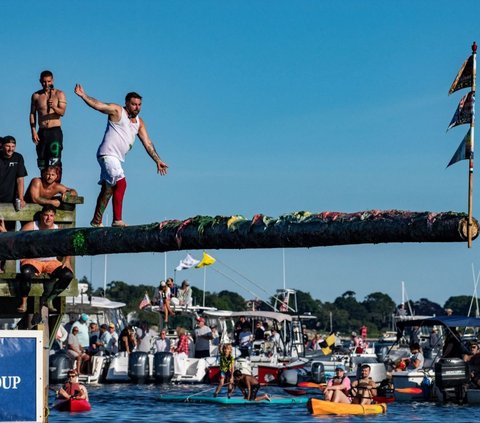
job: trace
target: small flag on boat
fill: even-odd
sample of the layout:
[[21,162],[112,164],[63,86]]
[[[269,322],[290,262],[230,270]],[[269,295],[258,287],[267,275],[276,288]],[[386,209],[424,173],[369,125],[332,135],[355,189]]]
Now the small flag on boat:
[[195,266],[200,263],[200,261],[196,259],[195,259],[189,254],[187,254],[187,255],[184,259],[180,260],[179,264],[176,268],[175,270],[178,271],[191,268]]
[[449,90],[449,95],[456,91],[460,90],[460,89],[473,86],[473,55],[466,59],[459,71],[456,77]]
[[471,160],[473,154],[472,149],[471,129],[469,129],[468,133],[467,133],[447,166],[448,167],[459,161],[464,160]]
[[214,264],[216,261],[216,259],[209,255],[204,251],[203,254],[202,260],[194,267],[199,268],[200,268]]
[[145,293],[144,298],[142,300],[139,305],[139,309],[142,310],[148,306],[151,305],[151,302],[149,297],[147,293]]
[[460,101],[456,111],[447,129],[447,132],[451,128],[460,125],[472,122],[472,117],[474,113],[475,93],[471,91],[463,97]]

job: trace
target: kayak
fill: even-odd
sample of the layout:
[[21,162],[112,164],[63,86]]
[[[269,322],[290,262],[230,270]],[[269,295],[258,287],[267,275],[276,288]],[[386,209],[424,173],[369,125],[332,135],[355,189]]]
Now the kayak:
[[59,411],[78,412],[90,411],[91,407],[90,403],[86,400],[82,399],[57,399],[53,404],[53,408]]
[[314,398],[310,398],[307,403],[307,407],[311,414],[316,415],[336,414],[337,415],[354,415],[377,414],[386,413],[387,409],[387,405],[385,403],[379,404],[362,405],[358,404],[354,404],[336,403]]
[[204,395],[197,395],[194,394],[190,395],[161,395],[159,400],[165,402],[203,403],[214,403],[226,405],[249,404],[306,404],[308,399],[305,397],[285,397],[271,398],[270,400],[252,401],[247,400],[242,397],[235,397],[229,398],[225,396],[220,397],[216,397]]

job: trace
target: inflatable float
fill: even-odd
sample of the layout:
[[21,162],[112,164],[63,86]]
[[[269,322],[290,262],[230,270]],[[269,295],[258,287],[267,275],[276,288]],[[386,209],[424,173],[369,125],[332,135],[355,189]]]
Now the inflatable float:
[[310,398],[307,403],[307,407],[311,414],[316,415],[355,415],[378,414],[386,413],[387,409],[386,403],[365,405],[355,404],[334,403],[334,402],[327,401],[314,398]]

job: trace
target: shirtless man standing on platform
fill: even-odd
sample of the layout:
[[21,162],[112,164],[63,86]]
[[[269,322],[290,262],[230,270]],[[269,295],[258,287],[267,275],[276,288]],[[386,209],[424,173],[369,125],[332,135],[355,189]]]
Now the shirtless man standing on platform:
[[[64,115],[66,110],[66,97],[63,91],[54,88],[54,81],[52,72],[45,70],[40,74],[40,83],[43,88],[32,94],[31,101],[31,106],[29,118],[33,143],[36,145],[37,159],[37,165],[41,171],[48,166],[60,166],[59,182],[61,177],[61,154],[63,147],[63,135],[61,127],[61,119]],[[37,133],[37,121],[39,129]]]
[[73,189],[69,188],[62,184],[57,182],[58,178],[58,167],[54,166],[49,166],[41,171],[41,178],[33,178],[27,190],[26,196],[27,202],[44,205],[49,204],[59,208],[61,202],[66,195],[77,196],[77,192]]
[[100,181],[101,189],[97,202],[93,218],[90,224],[95,227],[102,227],[102,217],[111,197],[113,196],[113,219],[112,226],[117,227],[127,226],[122,219],[123,200],[127,184],[122,164],[128,151],[132,148],[136,136],[138,136],[148,154],[156,164],[157,172],[161,175],[166,175],[168,167],[160,158],[149,136],[143,120],[139,116],[142,104],[142,97],[137,93],[131,92],[126,95],[124,107],[113,103],[104,103],[87,95],[81,85],[76,84],[74,91],[88,106],[100,112],[108,115],[107,128],[102,141],[97,151],[97,160],[101,169]]

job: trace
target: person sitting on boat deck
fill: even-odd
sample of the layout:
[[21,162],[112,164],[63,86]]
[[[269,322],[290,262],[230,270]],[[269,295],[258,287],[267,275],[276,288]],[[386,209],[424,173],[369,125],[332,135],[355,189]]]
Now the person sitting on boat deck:
[[169,290],[170,295],[171,303],[175,305],[178,305],[178,288],[176,284],[174,282],[173,278],[169,277],[166,281],[166,284]]
[[337,366],[335,369],[335,376],[328,381],[327,386],[324,391],[325,400],[338,403],[350,403],[351,399],[349,395],[351,388],[351,382],[347,375],[346,376],[345,369],[341,366]]
[[155,341],[155,348],[156,352],[170,352],[171,348],[171,343],[170,338],[167,337],[166,329],[162,329],[160,333],[160,337]]
[[242,374],[241,370],[235,370],[233,375],[234,377],[234,389],[236,385],[241,391],[245,399],[249,401],[257,401],[266,400],[270,401],[270,397],[267,393],[260,396],[257,396],[260,385],[258,381],[254,376],[246,374]]
[[169,315],[173,316],[175,314],[171,308],[170,303],[170,292],[168,287],[165,281],[161,281],[160,285],[160,289],[161,301],[164,312],[164,324],[168,326]]
[[418,342],[410,344],[409,349],[410,347],[411,356],[408,358],[403,358],[400,362],[396,370],[405,370],[409,371],[422,369],[424,364],[424,357],[421,351],[421,348]]
[[42,204],[40,205],[50,204],[57,208],[61,205],[61,201],[65,200],[69,196],[73,197],[77,196],[77,192],[73,189],[69,188],[62,184],[57,182],[59,175],[59,168],[56,166],[48,166],[41,171],[41,177],[33,178],[30,183],[25,196],[27,202],[29,203]]
[[373,397],[377,395],[376,384],[370,376],[371,367],[367,364],[363,364],[361,367],[361,378],[352,382],[351,385],[352,386],[351,391],[352,403],[355,404],[367,405],[372,403]]
[[195,358],[201,358],[210,357],[210,340],[213,338],[211,330],[208,325],[205,324],[205,319],[202,317],[196,318],[198,327],[194,330],[195,338]]
[[87,362],[90,360],[90,356],[87,354],[85,349],[81,346],[78,335],[79,333],[79,328],[75,326],[72,329],[72,333],[68,336],[67,343],[67,355],[76,360],[77,373],[80,374],[81,372],[83,362]]
[[220,374],[219,383],[215,391],[214,397],[217,397],[221,390],[225,382],[228,384],[227,396],[230,398],[233,391],[233,385],[234,381],[233,377],[234,369],[234,357],[232,353],[233,349],[231,344],[223,344],[220,355],[220,361],[219,365],[220,369]]
[[188,307],[192,306],[192,289],[189,284],[188,280],[184,280],[181,285],[181,287],[178,291],[179,306],[183,306]]
[[61,387],[57,393],[57,398],[62,399],[80,399],[88,401],[88,392],[86,388],[83,384],[80,384],[78,378],[79,375],[76,369],[72,369],[68,371],[68,378],[66,383]]
[[106,346],[106,351],[110,353],[111,354],[117,354],[118,352],[118,342],[119,336],[116,331],[115,325],[112,321],[108,326],[108,331],[111,337]]
[[89,347],[89,343],[90,337],[89,339],[88,324],[89,316],[83,312],[79,317],[77,321],[74,322],[71,329],[71,333],[73,332],[73,328],[78,328],[78,337],[80,345],[87,351]]
[[137,344],[136,340],[135,333],[132,326],[128,325],[127,327],[122,330],[119,336],[119,352],[125,352],[128,354],[136,348]]

